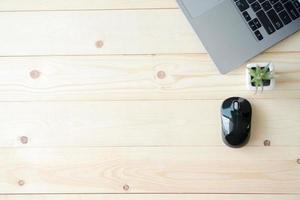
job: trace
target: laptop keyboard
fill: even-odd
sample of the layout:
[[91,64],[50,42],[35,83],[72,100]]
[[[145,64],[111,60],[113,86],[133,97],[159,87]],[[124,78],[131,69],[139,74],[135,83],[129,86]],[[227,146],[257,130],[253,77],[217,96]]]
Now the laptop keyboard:
[[[256,37],[260,42],[264,37],[259,29],[262,27],[266,30],[267,34],[271,35],[272,34],[279,30],[286,25],[299,18],[300,16],[300,4],[298,0],[233,0],[251,29]],[[252,18],[249,13],[250,9],[254,12],[256,16]]]

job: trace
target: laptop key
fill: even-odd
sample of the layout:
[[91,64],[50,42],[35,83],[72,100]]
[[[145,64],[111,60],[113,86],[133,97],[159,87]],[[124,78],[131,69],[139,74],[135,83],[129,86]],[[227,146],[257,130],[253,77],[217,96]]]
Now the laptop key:
[[300,7],[300,2],[296,0],[294,2],[294,6],[299,9]]
[[247,0],[240,0],[236,2],[236,4],[240,11],[242,12],[249,8],[249,4],[245,1]]
[[275,4],[274,3],[274,8],[277,13],[278,13],[284,9],[282,4],[283,3],[279,2]]
[[283,11],[280,13],[279,12],[279,16],[285,25],[290,24],[288,23],[292,22],[292,20],[289,16],[287,12],[285,10]]
[[299,17],[299,13],[298,12],[291,2],[290,1],[285,4],[284,5],[285,9],[287,10],[289,14],[292,18],[294,20],[298,18]]
[[255,31],[257,28],[254,22],[252,21],[254,20],[251,21],[248,23],[252,31]]
[[276,31],[274,27],[264,12],[264,11],[261,10],[256,13],[256,14],[259,20],[265,29],[268,34],[271,34],[275,32]]
[[265,12],[266,11],[267,11],[271,9],[272,7],[272,5],[267,1],[263,3],[262,6]]
[[251,6],[254,12],[256,12],[261,9],[261,7],[259,3],[258,2],[254,2],[256,3],[251,4]]
[[274,9],[271,9],[271,10],[267,12],[267,14],[272,22],[276,29],[278,30],[283,27],[283,25],[280,19]]
[[300,16],[300,0],[290,0],[298,12]]
[[259,28],[261,27],[261,24],[257,18],[253,19],[253,21],[256,27]]
[[263,37],[259,30],[258,30],[254,32],[258,40],[260,41],[264,38]]
[[251,17],[247,11],[245,11],[242,13],[244,17],[247,22],[251,20]]

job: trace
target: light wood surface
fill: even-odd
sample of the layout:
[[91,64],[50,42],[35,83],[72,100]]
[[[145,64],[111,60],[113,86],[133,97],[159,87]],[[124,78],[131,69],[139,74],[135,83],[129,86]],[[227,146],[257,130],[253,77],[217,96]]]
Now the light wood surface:
[[[0,200],[97,200],[135,200],[140,199],[153,200],[232,200],[300,200],[300,33],[295,34],[248,62],[273,62],[276,68],[276,90],[255,94],[245,89],[245,65],[226,75],[220,75],[201,43],[178,7],[176,0],[51,0],[1,0],[0,5],[0,122]],[[242,149],[230,149],[223,145],[220,133],[220,106],[223,100],[231,96],[241,96],[250,100],[253,107],[252,136],[248,145]]]
[[[79,148],[31,148],[3,149],[0,153],[1,158],[6,161],[0,165],[0,192],[5,193],[70,193],[74,192],[81,193],[200,193],[267,193],[284,194],[288,193],[299,194],[300,176],[300,165],[296,162],[299,155],[300,147],[247,147],[238,151],[227,147],[202,146],[200,147],[112,147],[93,148],[89,147]],[[124,191],[124,185],[128,185],[129,189]],[[19,185],[20,180],[24,181],[24,185]]]
[[132,195],[116,194],[111,195],[111,194],[98,195],[92,194],[94,195],[67,195],[26,195],[0,196],[0,200],[84,200],[138,200],[142,199],[147,200],[221,200],[219,199],[226,200],[253,200],[251,199],[260,200],[283,200],[281,199],[290,200],[299,200],[299,195],[254,195],[256,194],[248,195],[243,195],[237,194],[233,195],[215,194],[217,195],[209,194],[175,194],[177,195],[171,194],[162,194],[148,195],[140,194],[142,195],[136,194]]
[[[66,101],[83,100],[87,101],[92,100],[174,100],[191,99],[195,100],[204,99],[218,99],[222,100],[229,96],[241,96],[254,99],[284,99],[288,98],[295,99],[300,99],[300,53],[265,53],[252,60],[252,62],[259,62],[272,61],[276,67],[277,85],[274,91],[267,92],[256,95],[251,91],[246,90],[244,73],[245,74],[244,66],[227,75],[221,76],[207,54],[180,55],[161,55],[93,56],[23,57],[0,57],[0,62],[2,78],[0,80],[0,101],[53,101],[62,100]],[[41,76],[37,79],[32,79],[30,75],[31,71],[39,71]],[[156,74],[161,71],[165,71],[166,77],[163,79],[159,79]]]
[[62,2],[61,0],[53,0],[49,1],[39,0],[26,0],[22,1],[16,0],[2,0],[0,6],[0,10],[5,11],[16,11],[16,10],[20,11],[37,10],[37,11],[44,10],[84,10],[107,9],[151,9],[155,8],[159,9],[166,8],[179,8],[175,0],[149,0],[145,1],[135,0],[80,0],[66,0]]

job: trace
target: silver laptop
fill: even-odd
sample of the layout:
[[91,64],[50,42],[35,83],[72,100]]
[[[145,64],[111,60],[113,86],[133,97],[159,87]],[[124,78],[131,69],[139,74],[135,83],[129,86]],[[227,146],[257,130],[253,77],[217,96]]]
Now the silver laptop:
[[205,47],[217,66],[220,72],[224,74],[238,67],[253,57],[274,45],[283,39],[300,30],[300,4],[298,0],[177,0],[184,13],[195,30]]

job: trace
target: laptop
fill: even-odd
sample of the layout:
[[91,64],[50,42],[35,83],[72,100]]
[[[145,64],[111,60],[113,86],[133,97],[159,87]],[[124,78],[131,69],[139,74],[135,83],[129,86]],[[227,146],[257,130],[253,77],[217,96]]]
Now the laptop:
[[240,66],[255,56],[287,37],[300,30],[300,4],[298,0],[177,0],[181,8],[205,47],[221,73],[225,74]]

